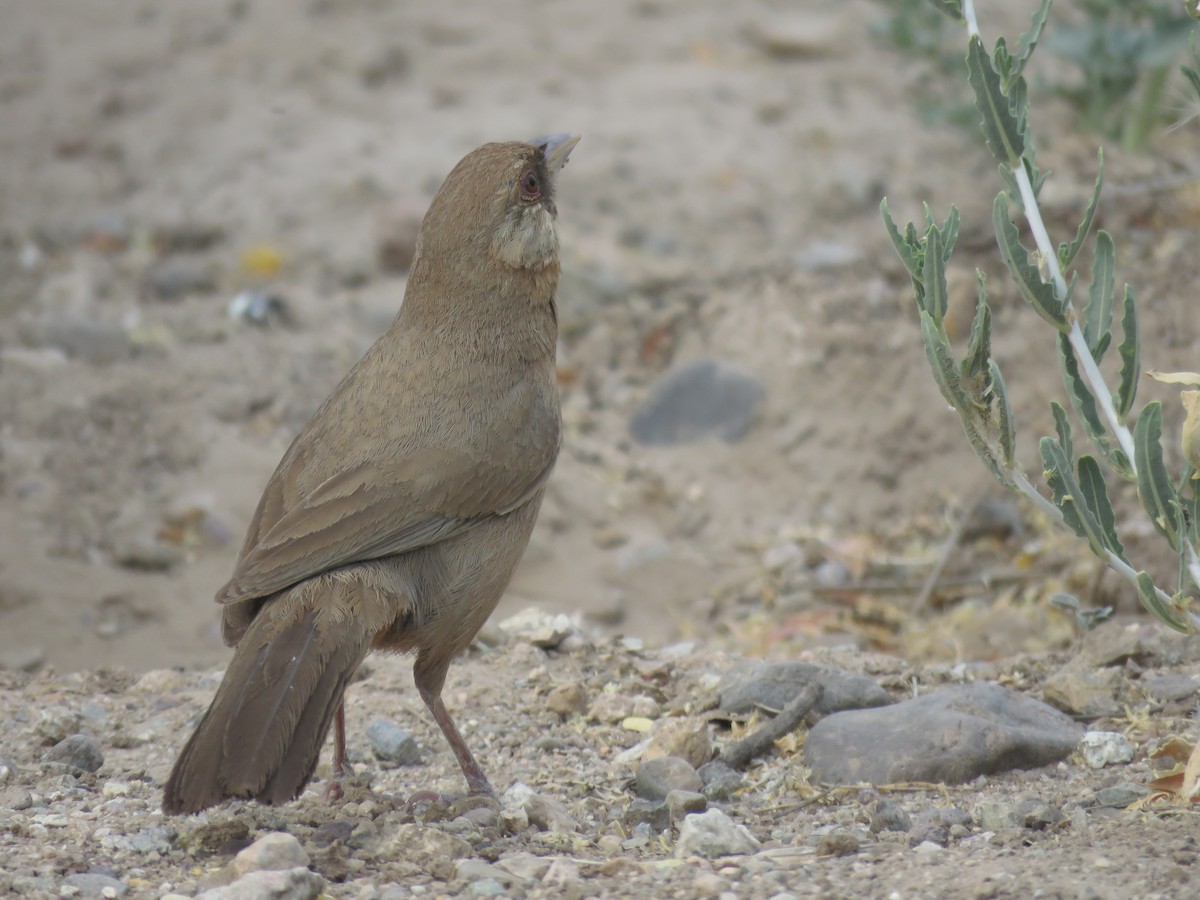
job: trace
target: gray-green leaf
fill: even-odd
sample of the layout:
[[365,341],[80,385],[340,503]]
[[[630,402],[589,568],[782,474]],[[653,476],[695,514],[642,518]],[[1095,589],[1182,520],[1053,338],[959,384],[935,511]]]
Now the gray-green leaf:
[[1162,414],[1161,405],[1157,400],[1145,405],[1138,417],[1133,433],[1139,498],[1156,529],[1167,539],[1173,549],[1179,552],[1179,535],[1176,529],[1176,517],[1173,508],[1177,501],[1175,490],[1163,462],[1161,442]]
[[1082,498],[1100,528],[1100,535],[1108,549],[1127,562],[1124,549],[1117,534],[1115,516],[1108,494],[1102,471],[1095,458],[1089,455],[1084,455],[1078,461],[1078,479],[1082,493]]
[[931,227],[927,233],[921,280],[924,290],[923,308],[940,326],[944,319],[948,307],[947,286],[942,249],[942,234],[936,227]]
[[1063,406],[1056,401],[1051,401],[1052,414],[1054,418],[1059,443],[1068,458],[1073,458],[1074,452],[1071,428],[1067,414]]
[[1069,329],[1062,300],[1055,296],[1053,286],[1043,281],[1037,267],[1028,262],[1028,253],[1020,242],[1018,232],[1009,215],[1008,196],[1003,191],[996,196],[993,208],[993,223],[1002,258],[1026,301],[1045,319],[1061,331]]
[[1113,309],[1115,270],[1115,249],[1111,236],[1103,229],[1097,233],[1088,302],[1083,313],[1083,329],[1086,343],[1098,363],[1108,342],[1104,340],[1111,330]]
[[1122,320],[1123,336],[1119,349],[1119,354],[1122,360],[1119,385],[1115,402],[1117,414],[1123,417],[1127,416],[1132,408],[1136,394],[1140,371],[1138,330],[1135,299],[1132,290],[1126,284],[1123,302],[1123,316]]
[[970,37],[967,57],[968,79],[976,95],[976,107],[980,113],[983,136],[998,163],[1014,168],[1019,165],[1025,148],[1021,125],[1002,90],[1000,78],[978,34]]
[[1102,419],[1094,394],[1079,371],[1078,362],[1068,335],[1059,333],[1059,354],[1063,377],[1074,407],[1094,445],[1117,472],[1127,479],[1134,478],[1133,470],[1124,451],[1112,443]]
[[920,281],[923,262],[919,249],[911,241],[901,234],[890,215],[886,197],[880,202],[880,211],[884,221],[887,232],[899,257],[915,283]]

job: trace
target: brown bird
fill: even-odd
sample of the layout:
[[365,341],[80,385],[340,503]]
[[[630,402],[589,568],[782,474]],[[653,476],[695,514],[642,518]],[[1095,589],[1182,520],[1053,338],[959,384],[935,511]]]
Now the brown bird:
[[559,135],[527,143],[490,143],[470,153],[454,168],[434,198],[421,227],[402,306],[390,329],[372,346],[305,426],[283,457],[257,506],[231,580],[218,592],[224,641],[237,647],[214,700],[178,758],[164,789],[163,810],[169,814],[195,812],[233,797],[278,804],[295,798],[310,780],[332,720],[335,724],[334,772],[345,770],[343,691],[371,649],[415,653],[414,683],[458,759],[471,792],[495,796],[487,778],[467,747],[440,696],[450,660],[468,645],[494,609],[527,544],[560,443],[560,410],[556,376],[558,248],[554,180],[579,138]]

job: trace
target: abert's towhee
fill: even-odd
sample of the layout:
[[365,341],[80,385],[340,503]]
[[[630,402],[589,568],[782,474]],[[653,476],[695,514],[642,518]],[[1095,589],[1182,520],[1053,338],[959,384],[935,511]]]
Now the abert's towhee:
[[233,797],[278,804],[297,797],[313,774],[331,722],[335,724],[335,773],[345,769],[343,691],[371,649],[416,653],[413,681],[454,751],[472,793],[494,795],[488,780],[465,744],[440,696],[450,660],[467,646],[495,608],[527,544],[560,443],[560,410],[556,374],[558,249],[554,181],[579,138],[561,135],[530,142],[488,144],[467,155],[446,178],[423,220],[401,310],[390,328],[365,354],[296,437],[264,490],[230,580],[219,592],[224,640],[237,648],[214,700],[178,758],[164,789],[163,810],[170,814],[195,812]]

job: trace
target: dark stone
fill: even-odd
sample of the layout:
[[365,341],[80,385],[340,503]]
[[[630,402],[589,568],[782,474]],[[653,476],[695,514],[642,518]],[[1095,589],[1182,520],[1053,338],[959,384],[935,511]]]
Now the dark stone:
[[989,773],[1042,766],[1066,757],[1078,746],[1083,729],[1069,717],[1040,702],[993,684],[975,683],[947,688],[924,696],[885,707],[834,713],[812,727],[805,745],[805,761],[819,782],[842,784],[887,784],[911,781],[959,784]]
[[906,812],[893,801],[885,798],[877,801],[871,813],[870,820],[870,830],[874,833],[879,833],[885,831],[902,832],[908,832],[912,826],[912,821]]
[[1145,666],[1162,665],[1172,666],[1184,662],[1200,659],[1200,644],[1195,635],[1185,635],[1145,619],[1116,618],[1102,623],[1085,634],[1082,644],[1082,655],[1089,662],[1098,666],[1122,665],[1131,660]]
[[1123,809],[1154,791],[1150,787],[1133,782],[1123,781],[1108,787],[1102,788],[1096,791],[1094,800],[1097,806],[1110,808]]
[[706,811],[708,807],[707,798],[701,793],[683,790],[673,790],[667,796],[665,801],[670,813],[670,821],[676,825],[689,815]]
[[643,798],[653,800],[664,800],[672,790],[682,790],[699,792],[703,786],[700,776],[688,762],[678,757],[660,757],[642,762],[637,769],[636,778],[637,794]]
[[76,734],[65,738],[46,751],[43,757],[43,761],[62,763],[93,774],[104,764],[104,755],[92,739],[82,734]]
[[712,437],[731,443],[741,440],[755,422],[764,393],[762,382],[756,377],[719,361],[704,359],[682,366],[665,375],[652,389],[631,420],[631,433],[639,444],[664,446],[691,443]]
[[730,799],[736,790],[740,788],[745,780],[742,774],[733,769],[719,759],[710,761],[701,766],[697,771],[703,783],[702,793],[711,801],[722,801]]
[[823,715],[844,710],[883,706],[891,703],[890,696],[869,676],[803,663],[767,663],[757,662],[734,669],[723,677],[718,685],[720,708],[726,712],[745,713],[761,708],[777,711],[782,709],[808,684],[815,681],[822,686],[822,694],[815,707],[815,712]]
[[657,800],[635,799],[626,809],[622,817],[622,821],[627,830],[631,831],[639,825],[645,823],[653,833],[660,833],[668,829],[671,823],[670,811],[665,801]]
[[1141,686],[1151,697],[1164,702],[1176,702],[1190,699],[1200,688],[1200,684],[1193,677],[1181,674],[1166,674],[1145,679],[1141,682]]

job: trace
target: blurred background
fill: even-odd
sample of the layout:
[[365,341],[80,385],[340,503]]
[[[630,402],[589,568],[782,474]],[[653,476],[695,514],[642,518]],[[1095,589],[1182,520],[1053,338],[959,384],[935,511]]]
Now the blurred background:
[[[225,658],[211,595],[226,579],[261,489],[295,432],[398,310],[421,216],[443,176],[475,145],[565,130],[584,135],[559,183],[564,448],[531,548],[497,616],[532,604],[652,641],[697,637],[749,652],[786,656],[798,647],[842,643],[920,658],[979,659],[1062,646],[1075,639],[1075,621],[1046,602],[1058,590],[1133,612],[1137,600],[1077,545],[992,484],[929,378],[905,274],[879,222],[883,195],[900,222],[958,204],[964,227],[950,285],[968,328],[977,265],[991,275],[996,347],[1019,422],[1022,457],[1036,474],[1036,436],[1053,428],[1046,400],[1063,397],[1052,335],[1004,284],[989,225],[996,169],[972,132],[958,30],[921,2],[477,0],[447,6],[377,0],[233,0],[195,4],[0,0],[0,610],[0,668],[215,665]],[[1118,278],[1138,288],[1147,368],[1195,370],[1196,113],[1177,76],[1189,27],[1179,4],[1061,3],[1050,20],[1057,45],[1035,58],[1029,77],[1053,239],[1070,238],[1091,189],[1101,143],[1109,166],[1100,221],[1117,238]],[[1116,504],[1141,566],[1172,568],[1129,496]],[[984,32],[1016,37],[1037,3],[979,3]],[[1162,391],[1171,436],[1183,415],[1172,391]]]

